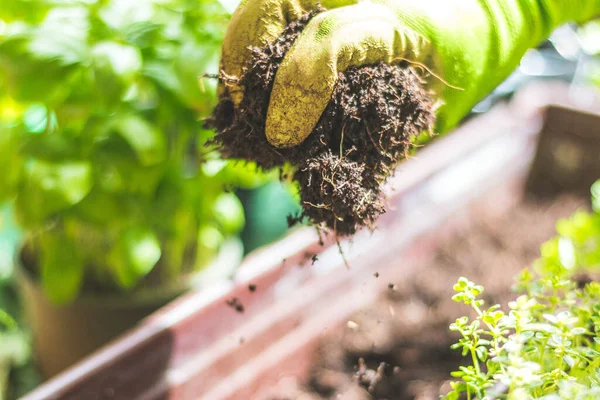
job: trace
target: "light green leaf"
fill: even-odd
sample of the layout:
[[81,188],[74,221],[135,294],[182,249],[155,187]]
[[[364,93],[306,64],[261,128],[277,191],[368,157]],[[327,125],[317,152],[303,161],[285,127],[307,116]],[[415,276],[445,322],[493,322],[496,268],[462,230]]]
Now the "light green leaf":
[[591,186],[592,202],[593,208],[596,213],[600,213],[600,180],[598,180]]
[[109,108],[118,105],[123,99],[127,90],[131,88],[135,81],[136,74],[141,70],[142,64],[142,59],[139,49],[128,45],[123,45],[115,42],[106,41],[96,44],[92,50],[92,63],[95,81],[94,85],[101,98]]
[[84,273],[84,266],[83,259],[77,248],[77,246],[67,238],[62,236],[45,235],[40,239],[41,245],[40,257],[41,267],[41,279],[44,290],[49,299],[56,304],[64,304],[73,300],[78,294],[82,285]]
[[204,247],[209,248],[213,250],[217,250],[224,240],[222,233],[215,227],[210,225],[205,225],[199,229],[199,236],[198,234],[200,244]]
[[143,23],[147,21],[151,21],[154,14],[153,5],[154,2],[148,1],[128,0],[109,1],[101,10],[99,14],[106,25],[116,30],[120,30],[122,31],[134,24]]
[[141,227],[137,227],[129,229],[122,233],[118,240],[117,244],[113,251],[109,257],[112,263],[118,283],[124,288],[131,288],[142,278],[148,274],[155,266],[161,257],[161,246],[156,236],[150,229]]
[[94,66],[98,69],[109,71],[113,74],[124,80],[129,80],[142,69],[142,60],[141,55],[138,49],[132,46],[119,44],[115,42],[105,41],[97,44],[93,47],[92,52]]
[[[219,170],[212,174],[217,176],[219,180],[226,184],[231,184],[232,186],[247,189],[254,189],[270,181],[277,181],[279,171],[274,170],[269,172],[262,172],[255,164],[236,160],[230,160],[228,161],[221,161],[225,165]],[[209,173],[211,172],[210,167],[207,169],[203,167],[203,172],[210,176]],[[211,160],[206,162],[207,164],[217,162],[220,160]]]
[[24,20],[32,24],[38,24],[42,21],[46,14],[48,7],[47,3],[41,4],[41,2],[36,2],[34,6],[30,0],[12,0],[8,1],[3,1],[0,10],[0,20],[10,25],[11,22]]
[[8,332],[0,332],[0,365],[4,362],[17,366],[22,366],[28,361],[31,351],[30,346],[25,335],[20,330],[12,330]]
[[73,72],[77,70],[77,66],[73,64],[66,66],[60,61],[56,59],[40,59],[23,49],[28,43],[21,38],[17,38],[0,42],[0,76],[4,76],[7,84],[6,91],[18,101],[49,102],[54,101],[56,97],[64,96],[69,87],[66,82]]
[[128,43],[135,46],[143,48],[147,47],[152,45],[152,36],[159,30],[160,26],[156,24],[151,21],[142,21],[131,24],[124,31],[124,35]]
[[[187,42],[179,49],[179,53],[173,63],[174,71],[179,82],[178,86],[180,89],[176,94],[184,103],[193,108],[198,110],[202,113],[209,113],[214,104],[206,101],[208,95],[214,96],[216,92],[216,80],[204,80],[202,84],[198,83],[199,76],[206,72],[213,71],[218,71],[219,62],[218,61],[219,52],[217,47],[208,43],[199,43]],[[196,84],[190,85],[189,82],[194,82],[195,80]],[[211,68],[211,62],[215,67]]]
[[578,31],[580,43],[586,53],[591,54],[596,54],[600,53],[600,21],[596,20],[583,25]]
[[58,7],[50,10],[42,23],[34,34],[28,46],[30,52],[37,57],[41,59],[54,60],[58,60],[64,65],[69,65],[82,62],[85,58],[86,50],[86,45],[89,28],[88,11],[85,7],[76,7]]
[[213,260],[225,238],[222,233],[217,227],[210,225],[203,225],[198,232],[197,253],[196,262],[198,267],[206,265]]
[[240,0],[219,0],[219,2],[225,9],[231,15],[238,6],[240,2]]
[[9,330],[13,330],[17,329],[18,326],[16,321],[7,312],[0,308],[0,330],[8,329]]
[[97,226],[108,227],[114,227],[120,224],[125,224],[128,220],[134,216],[131,204],[132,201],[128,195],[117,195],[94,188],[82,201],[75,206],[74,211],[78,217],[85,221],[93,223]]
[[153,126],[139,116],[132,115],[120,119],[116,124],[115,129],[128,143],[135,152],[140,163],[144,166],[150,166],[158,164],[165,160],[167,151],[165,138],[163,133],[159,131]]
[[232,193],[222,193],[215,202],[213,208],[215,217],[217,221],[223,228],[226,232],[233,233],[237,232],[242,229],[245,223],[245,218],[243,206],[242,204],[236,195]]
[[150,61],[144,64],[143,75],[155,81],[159,86],[176,94],[181,90],[180,83],[171,64],[167,62],[159,61]]
[[17,199],[17,209],[26,222],[40,222],[51,214],[79,203],[90,191],[92,187],[92,168],[90,163],[85,161],[49,162],[38,160],[34,160],[25,167],[24,187]]
[[6,201],[14,196],[21,176],[20,161],[20,155],[17,150],[19,137],[17,133],[13,130],[5,129],[0,128],[0,171],[3,171],[0,177],[0,202]]
[[48,111],[46,107],[41,103],[34,103],[29,106],[25,111],[23,115],[23,121],[26,128],[28,132],[33,133],[39,133],[43,132],[46,128],[48,124]]
[[94,153],[91,159],[94,166],[95,181],[102,190],[112,193],[119,193],[141,194],[146,197],[153,196],[160,181],[165,172],[164,165],[160,164],[146,167],[141,165],[135,152],[130,144],[119,134],[113,134],[106,140],[99,142],[95,148]]

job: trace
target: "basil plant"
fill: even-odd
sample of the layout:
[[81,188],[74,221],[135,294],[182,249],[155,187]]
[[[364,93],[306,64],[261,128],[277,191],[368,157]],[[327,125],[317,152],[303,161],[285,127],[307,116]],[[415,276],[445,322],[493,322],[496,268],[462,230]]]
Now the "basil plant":
[[217,73],[220,44],[228,16],[218,2],[209,0],[13,0],[0,4],[0,201],[10,201],[26,238],[22,252],[25,266],[40,280],[49,298],[58,304],[71,301],[84,290],[116,292],[173,281],[204,267],[214,258],[224,240],[237,234],[245,222],[240,200],[229,190],[233,186],[254,186],[262,179],[248,166],[221,161],[216,154],[203,146],[212,134],[203,128],[203,120],[215,104],[215,81],[201,78],[204,72]]

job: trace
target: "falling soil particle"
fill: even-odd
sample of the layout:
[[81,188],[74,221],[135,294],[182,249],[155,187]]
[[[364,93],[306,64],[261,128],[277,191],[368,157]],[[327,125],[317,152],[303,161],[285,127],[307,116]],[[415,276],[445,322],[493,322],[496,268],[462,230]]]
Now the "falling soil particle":
[[308,252],[305,252],[301,261],[299,265],[302,267],[304,267],[310,260],[312,266],[314,264],[318,259],[316,254]]
[[248,287],[249,291],[251,292],[255,292],[257,288],[258,287],[254,284],[250,284]]
[[[246,90],[241,104],[236,108],[226,95],[221,99],[207,125],[216,130],[217,134],[211,144],[217,146],[224,157],[254,161],[264,169],[280,167],[287,163],[295,167],[294,180],[298,182],[303,213],[288,218],[288,223],[292,225],[306,218],[316,226],[332,229],[340,236],[353,235],[358,228],[365,226],[373,229],[376,218],[385,211],[381,186],[392,173],[397,162],[408,154],[413,139],[419,134],[432,129],[434,118],[432,97],[423,88],[421,76],[409,66],[401,64],[392,66],[381,63],[358,68],[352,67],[340,74],[331,99],[310,136],[300,145],[285,149],[274,148],[266,139],[265,126],[270,94],[277,70],[285,55],[308,21],[321,10],[316,10],[289,24],[280,37],[263,48],[254,48],[252,60],[238,81]],[[220,74],[221,83],[226,87],[234,78]]]
[[227,305],[233,308],[239,313],[243,313],[245,310],[245,308],[238,298],[235,298],[235,297],[230,300],[226,301]]
[[380,276],[378,272],[375,272],[374,275],[375,278],[378,278]]
[[[457,369],[465,361],[458,352],[449,347],[459,339],[455,333],[449,331],[448,324],[469,312],[468,308],[451,300],[453,285],[460,276],[464,276],[485,287],[484,297],[488,304],[506,304],[516,296],[510,289],[515,275],[539,256],[540,245],[555,234],[555,226],[557,219],[566,217],[584,204],[583,200],[566,196],[549,203],[523,202],[504,215],[489,215],[482,211],[471,224],[462,227],[443,242],[433,260],[409,273],[400,281],[395,283],[397,290],[387,291],[383,297],[350,317],[355,329],[338,329],[322,339],[309,380],[297,383],[264,398],[271,400],[294,400],[298,399],[325,400],[341,399],[348,400],[438,400],[440,395],[449,392],[450,371]],[[390,308],[396,309],[395,316],[389,313]]]

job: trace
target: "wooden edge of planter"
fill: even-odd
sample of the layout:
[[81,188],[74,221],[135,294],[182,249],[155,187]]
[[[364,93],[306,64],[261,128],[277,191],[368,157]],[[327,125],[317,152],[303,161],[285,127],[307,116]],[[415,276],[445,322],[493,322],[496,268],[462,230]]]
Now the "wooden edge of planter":
[[[549,104],[574,105],[568,98],[568,87],[554,85],[534,85],[522,90],[509,106],[501,104],[489,112],[466,123],[452,134],[436,141],[399,167],[396,175],[388,185],[388,211],[379,222],[379,229],[372,233],[364,231],[341,245],[350,269],[346,268],[333,237],[327,238],[322,246],[314,229],[300,229],[278,242],[257,251],[245,259],[232,282],[222,282],[209,289],[182,297],[140,323],[138,327],[24,397],[25,400],[52,399],[207,399],[250,399],[285,375],[303,376],[311,362],[310,350],[321,335],[339,325],[348,315],[371,302],[391,282],[410,272],[431,255],[437,243],[455,227],[468,221],[468,209],[492,201],[499,213],[517,201],[520,195],[528,166],[533,158],[536,133],[539,129],[542,112]],[[244,307],[242,313],[227,303],[234,299]],[[319,259],[311,266],[314,254]],[[252,292],[248,285],[256,285]]]

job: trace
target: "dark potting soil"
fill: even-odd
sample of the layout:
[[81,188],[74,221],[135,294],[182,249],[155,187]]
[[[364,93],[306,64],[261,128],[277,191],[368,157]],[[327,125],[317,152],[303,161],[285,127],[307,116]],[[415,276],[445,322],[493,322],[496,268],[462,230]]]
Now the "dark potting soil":
[[[208,125],[216,130],[217,134],[211,143],[217,146],[225,158],[254,161],[265,170],[289,163],[296,169],[293,178],[298,184],[303,211],[300,216],[289,218],[290,224],[307,218],[314,226],[332,228],[339,236],[350,235],[363,226],[373,229],[376,218],[385,211],[380,185],[392,174],[397,162],[408,154],[413,137],[425,131],[431,132],[434,120],[433,103],[427,91],[423,89],[421,76],[408,65],[390,65],[380,64],[350,69],[340,74],[331,99],[311,135],[300,145],[284,149],[275,148],[266,140],[265,125],[270,95],[276,72],[285,55],[308,21],[321,10],[316,10],[291,23],[276,41],[263,48],[253,48],[253,58],[239,81],[245,89],[244,99],[236,110],[229,98],[224,97],[216,107]],[[221,75],[220,80],[224,86],[238,78]]]
[[577,198],[566,196],[550,203],[523,202],[503,216],[481,215],[478,220],[445,240],[431,264],[422,267],[401,281],[391,283],[392,288],[375,304],[351,317],[345,327],[331,335],[320,344],[317,360],[312,369],[310,381],[304,385],[289,379],[283,379],[266,398],[270,400],[316,400],[331,399],[354,400],[436,400],[449,389],[450,372],[457,369],[464,361],[458,352],[449,348],[457,339],[456,333],[448,331],[448,325],[460,316],[470,315],[468,307],[451,301],[452,287],[459,277],[463,276],[485,287],[484,297],[487,303],[506,305],[507,301],[514,299],[515,294],[510,291],[514,276],[538,257],[540,245],[555,234],[556,220],[568,216],[585,202]]

